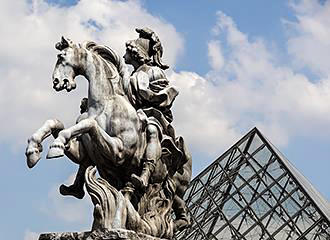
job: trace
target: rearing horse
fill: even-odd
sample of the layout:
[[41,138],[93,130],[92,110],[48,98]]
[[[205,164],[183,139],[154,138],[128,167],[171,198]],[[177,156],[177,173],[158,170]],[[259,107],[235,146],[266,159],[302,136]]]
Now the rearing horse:
[[[55,140],[50,146],[48,153],[47,158],[54,158],[63,156],[67,146],[71,139],[79,137],[81,141],[86,153],[98,168],[101,177],[107,180],[111,177],[117,178],[127,177],[123,181],[127,180],[134,171],[138,168],[145,149],[145,133],[143,127],[143,121],[140,120],[139,114],[130,103],[125,93],[124,79],[125,69],[124,65],[120,57],[110,48],[96,44],[92,42],[87,42],[81,45],[73,43],[71,40],[62,37],[62,41],[56,44],[56,48],[62,52],[58,56],[53,75],[53,88],[57,91],[65,90],[70,91],[76,88],[75,77],[82,74],[89,82],[88,93],[88,110],[75,126],[64,129],[60,129]],[[34,166],[39,159],[31,159],[29,165]]]

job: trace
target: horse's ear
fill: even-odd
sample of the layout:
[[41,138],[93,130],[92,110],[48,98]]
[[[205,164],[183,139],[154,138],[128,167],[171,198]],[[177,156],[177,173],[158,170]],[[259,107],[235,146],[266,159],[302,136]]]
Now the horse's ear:
[[63,36],[61,38],[61,44],[62,44],[64,48],[69,47],[69,40]]
[[62,36],[61,39],[61,41],[57,43],[56,42],[55,48],[61,51],[62,50],[68,47],[69,47],[69,42],[66,38]]

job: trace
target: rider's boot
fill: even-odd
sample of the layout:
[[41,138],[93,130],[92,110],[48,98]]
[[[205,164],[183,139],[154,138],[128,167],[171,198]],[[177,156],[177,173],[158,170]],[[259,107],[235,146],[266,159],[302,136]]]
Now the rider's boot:
[[83,187],[73,184],[74,185],[67,186],[63,184],[62,184],[59,189],[61,195],[65,196],[70,195],[68,196],[73,196],[79,199],[82,199],[84,197],[85,193]]
[[65,196],[68,195],[73,196],[79,199],[81,199],[84,197],[85,193],[83,186],[84,186],[85,181],[84,177],[86,169],[86,166],[82,165],[80,165],[73,184],[69,186],[62,184],[59,189],[60,193]]
[[131,179],[133,184],[138,188],[144,189],[145,190],[148,186],[150,177],[155,168],[155,166],[154,161],[148,160],[143,163],[143,167],[141,175],[139,176],[132,174]]

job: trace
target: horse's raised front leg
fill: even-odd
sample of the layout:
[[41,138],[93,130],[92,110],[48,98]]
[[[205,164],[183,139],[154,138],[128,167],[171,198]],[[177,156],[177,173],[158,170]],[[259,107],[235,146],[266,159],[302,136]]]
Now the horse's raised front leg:
[[31,168],[35,166],[38,161],[39,161],[41,156],[40,155],[42,151],[42,146],[41,144],[43,140],[52,134],[57,135],[60,131],[64,129],[64,125],[59,120],[55,119],[49,119],[51,120],[47,120],[28,140],[28,143],[25,154],[27,158],[27,164],[29,168]]
[[88,118],[81,121],[75,125],[67,129],[65,129],[59,132],[58,136],[50,146],[48,153],[47,158],[54,158],[63,156],[64,154],[65,145],[67,144],[70,139],[82,134],[87,133],[90,135],[94,143],[96,143],[98,148],[101,148],[104,153],[113,159],[118,157],[122,159],[123,149],[123,142],[119,138],[110,136],[101,128],[99,126],[95,119]]

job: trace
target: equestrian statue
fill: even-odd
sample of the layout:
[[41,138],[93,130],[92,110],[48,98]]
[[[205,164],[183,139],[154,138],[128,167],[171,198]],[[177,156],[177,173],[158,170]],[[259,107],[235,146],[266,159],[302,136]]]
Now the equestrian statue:
[[[126,53],[122,59],[112,48],[89,41],[78,45],[64,36],[55,46],[59,52],[53,74],[53,88],[57,91],[65,90],[69,92],[76,88],[75,78],[81,74],[88,82],[88,97],[81,101],[80,112],[75,125],[65,128],[63,123],[56,119],[47,120],[28,140],[26,151],[27,163],[31,169],[41,159],[42,143],[51,134],[55,139],[50,145],[47,156],[50,159],[66,156],[79,166],[74,182],[69,186],[61,185],[59,190],[62,195],[69,195],[81,199],[85,195],[84,184],[94,204],[94,219],[92,230],[120,228],[130,230],[160,238],[171,239],[175,232],[182,230],[190,225],[190,219],[183,198],[191,178],[192,160],[183,138],[177,135],[172,125],[173,117],[171,108],[178,93],[177,89],[171,85],[164,72],[169,67],[162,62],[163,48],[157,34],[148,28],[136,29],[139,35],[137,39],[126,42]],[[128,64],[132,66],[133,72],[129,72]],[[101,178],[95,178],[96,170]]]

